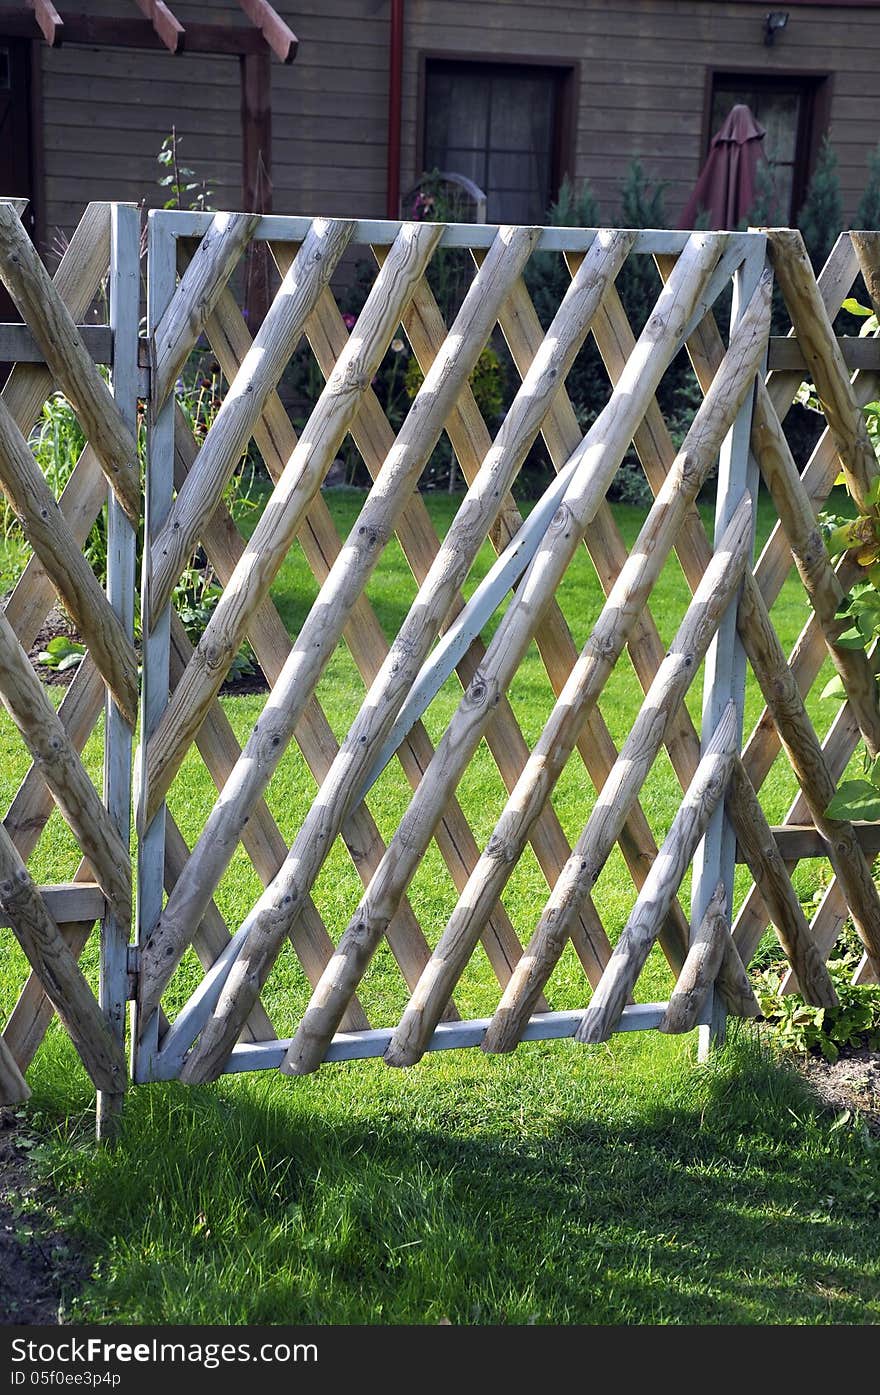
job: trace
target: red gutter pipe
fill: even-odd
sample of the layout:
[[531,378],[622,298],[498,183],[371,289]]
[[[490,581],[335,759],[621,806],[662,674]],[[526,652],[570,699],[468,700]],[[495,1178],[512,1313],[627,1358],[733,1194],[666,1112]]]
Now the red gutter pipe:
[[401,146],[403,50],[404,28],[404,0],[391,0],[389,66],[389,98],[388,115],[386,216],[390,219],[399,218]]

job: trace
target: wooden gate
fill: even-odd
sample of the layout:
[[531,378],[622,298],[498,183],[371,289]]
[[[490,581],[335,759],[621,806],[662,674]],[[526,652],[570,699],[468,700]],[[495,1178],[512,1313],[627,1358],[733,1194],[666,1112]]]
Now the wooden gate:
[[[19,222],[24,202],[0,201],[0,278],[24,323],[0,326],[0,359],[15,364],[0,394],[0,484],[18,524],[27,562],[0,615],[0,699],[32,763],[0,825],[0,906],[32,970],[0,1037],[0,1098],[8,1103],[29,1093],[22,1076],[57,1011],[99,1093],[99,1119],[110,1119],[120,1104],[128,1075],[124,1049],[132,891],[129,845],[132,734],[138,710],[138,666],[132,635],[136,533],[141,511],[137,440],[139,273],[139,213],[133,206],[94,204],[87,209],[51,279]],[[86,444],[59,498],[40,468],[28,439],[47,399],[59,391],[71,403]],[[88,651],[57,710],[31,667],[28,652],[56,601],[73,621]],[[56,806],[82,854],[72,882],[37,886],[28,871]],[[106,506],[107,594],[82,552],[91,528]],[[104,797],[97,791],[80,755],[103,710]],[[97,999],[77,961],[96,921],[101,921],[101,973]],[[109,323],[81,325],[97,298],[109,303]]]
[[[503,1052],[528,1039],[604,1040],[615,1030],[700,1031],[704,1049],[727,1017],[758,1012],[746,969],[771,922],[790,965],[787,983],[821,1006],[837,1001],[825,962],[849,916],[865,948],[859,979],[880,968],[880,901],[871,873],[871,834],[825,812],[858,740],[880,751],[875,657],[840,644],[839,604],[859,570],[851,554],[832,564],[815,519],[841,468],[862,512],[873,511],[878,468],[861,409],[877,395],[877,342],[836,339],[831,321],[861,271],[876,301],[877,235],[842,236],[817,282],[797,234],[512,228],[156,212],[149,221],[147,335],[137,367],[137,213],[121,206],[90,208],[52,284],[37,264],[10,205],[2,205],[2,276],[29,328],[4,328],[3,356],[19,360],[0,403],[0,475],[34,553],[3,619],[1,698],[35,759],[0,833],[0,903],[35,970],[5,1030],[2,1066],[12,1095],[55,1006],[61,1012],[109,1111],[124,1089],[124,999],[133,997],[133,1079],[207,1081],[227,1071],[273,1068],[304,1074],[324,1062],[376,1056],[403,1067],[430,1051],[470,1045]],[[72,401],[89,443],[57,507],[23,438],[54,384]],[[56,717],[23,655],[58,593],[90,650]],[[84,854],[75,887],[36,888],[23,868],[55,801]],[[174,389],[203,333],[229,388],[208,431],[196,436]],[[267,243],[281,282],[265,321],[253,336],[232,292],[237,267],[255,239]],[[242,744],[218,695],[246,638],[270,690]],[[138,385],[148,397],[140,708],[131,627],[135,523],[141,516],[135,437]],[[474,394],[474,373],[489,339],[503,340],[520,384],[497,429],[490,429]],[[444,433],[468,489],[440,536],[417,485]],[[655,498],[633,541],[625,541],[604,496],[632,445]],[[347,439],[374,482],[343,537],[321,485]],[[176,607],[176,586],[199,548],[223,589],[195,649]],[[257,448],[272,486],[249,537],[230,514],[226,490],[246,451]],[[804,378],[814,383],[827,424],[801,471],[781,425]],[[607,372],[606,397],[593,421],[578,421],[566,381],[590,338]],[[684,352],[703,400],[676,444],[657,395]],[[594,887],[617,846],[633,885],[625,926],[610,937]],[[408,341],[413,357],[409,407],[392,426],[373,387],[377,372]],[[770,613],[794,564],[813,610],[789,657]],[[337,921],[325,925],[316,890],[343,849],[365,890]],[[334,731],[326,679],[343,639],[364,694],[358,712]],[[622,665],[631,664],[645,698],[618,750],[603,707]],[[279,613],[270,587],[296,548],[315,582],[293,627]],[[455,893],[443,923],[420,923],[409,893],[434,856]],[[104,599],[80,553],[110,480],[109,598]],[[821,740],[805,702],[829,654],[848,697]],[[757,796],[778,756],[793,769],[800,790],[782,826],[770,827]],[[536,254],[564,263],[569,281],[542,325],[524,275]],[[136,948],[129,949],[128,756],[138,714]],[[372,591],[399,548],[416,593],[383,629]],[[319,382],[296,429],[278,388],[298,345]],[[356,321],[341,312],[334,289],[357,248],[374,259],[368,294]],[[461,1014],[462,976],[483,953],[499,984],[489,1016]],[[362,990],[376,953],[395,960],[406,999],[392,1016]],[[834,873],[810,922],[791,879],[801,857],[828,857]],[[100,801],[78,757],[107,693],[105,802]],[[202,770],[217,789],[191,848],[174,819]],[[673,819],[661,828],[641,800],[664,761],[682,789]],[[431,286],[443,256],[469,265],[452,321],[445,324]],[[674,985],[665,1002],[632,1001],[655,942],[670,963]],[[486,747],[496,771],[497,807],[476,807],[458,791]],[[513,876],[531,858],[548,888],[516,921],[506,898]],[[654,265],[659,275],[633,329],[619,291],[631,269]],[[674,555],[692,596],[675,617],[650,608]],[[100,1005],[75,964],[94,919],[102,919]],[[556,474],[529,507],[518,490],[525,462],[539,442]],[[539,720],[516,695],[534,645],[549,697]],[[585,546],[605,600],[562,604]],[[226,924],[230,882],[254,874],[263,888],[241,923]],[[110,266],[110,327],[75,329]],[[578,1006],[553,1009],[554,974],[573,947]],[[779,518],[755,561],[755,507],[763,482]],[[770,337],[773,273],[793,321],[788,338]],[[710,543],[696,498],[717,466],[716,514]],[[580,791],[577,829],[567,834],[556,802],[564,782]],[[747,669],[767,706],[743,741]],[[293,955],[309,996],[285,1033]],[[402,772],[392,825],[374,800]],[[735,863],[746,863],[752,880],[733,920]],[[296,749],[296,800],[279,782]],[[112,397],[97,363],[111,365]]]
[[[710,1021],[709,992],[721,959],[719,1002],[731,1011],[755,1011],[753,996],[728,929],[735,843],[721,803],[756,821],[739,765],[744,655],[735,634],[736,597],[750,566],[755,485],[748,459],[753,390],[767,347],[771,291],[763,235],[600,232],[153,214],[150,229],[150,330],[153,354],[145,623],[145,743],[140,768],[141,906],[136,1078],[212,1079],[224,1071],[272,1066],[302,1073],[327,1060],[376,1055],[407,1065],[428,1049],[470,1045],[505,1051],[523,1037],[600,1036],[617,1029]],[[176,375],[203,327],[231,388],[198,450],[171,394]],[[249,638],[272,692],[242,751],[238,751],[216,697],[243,637]],[[629,556],[603,497],[632,439],[640,448],[658,497]],[[283,280],[266,320],[252,341],[227,282],[250,238],[267,239]],[[190,855],[163,805],[193,740],[221,792]],[[176,581],[199,542],[225,585],[222,599],[193,653],[169,604]],[[499,325],[522,383],[493,440],[468,384],[480,353]],[[483,737],[510,797],[482,854],[455,789]],[[319,488],[348,432],[375,482],[346,541],[339,540]],[[341,935],[324,927],[310,892],[337,838],[346,841],[367,891]],[[390,646],[368,601],[367,584],[395,533],[420,589]],[[292,841],[280,834],[263,797],[294,736],[320,788]],[[584,538],[608,598],[580,654],[554,594]],[[687,343],[707,394],[681,449],[676,453],[654,399],[668,366]],[[288,937],[314,990],[292,1039],[277,1038],[259,996]],[[223,507],[223,490],[252,435],[275,485],[254,535],[244,542]],[[366,688],[361,710],[338,746],[314,689],[343,635]],[[543,732],[531,751],[505,695],[534,637],[557,700]],[[589,891],[618,840],[639,893],[621,950],[615,956]],[[421,385],[396,436],[370,385],[401,324],[421,370]],[[415,487],[443,430],[469,489],[441,541]],[[368,1023],[356,992],[373,953],[387,940],[412,995],[399,1023]],[[551,892],[526,953],[500,898],[508,875],[530,843]],[[627,645],[647,694],[640,718],[618,754],[596,703]],[[419,926],[406,892],[434,837],[460,896],[447,927]],[[297,537],[321,590],[291,644],[268,590]],[[679,547],[695,594],[667,656],[646,603],[672,547]],[[686,793],[659,858],[638,792],[664,741]],[[610,375],[607,403],[584,435],[563,386],[576,355],[592,331]],[[298,438],[275,391],[285,363],[304,334],[325,383]],[[241,839],[266,889],[230,939],[211,899]],[[572,849],[549,797],[568,758],[582,761],[600,796]],[[372,249],[379,271],[350,334],[328,284],[342,256],[357,244]],[[767,895],[804,968],[798,902],[761,825],[750,849]],[[451,994],[480,940],[503,991],[493,1020],[461,1020]],[[555,959],[570,936],[595,995],[588,1010],[551,1012],[542,992]],[[544,333],[522,277],[535,250],[566,257],[572,281]],[[614,285],[627,261],[654,256],[666,281],[636,338]],[[473,253],[472,279],[452,325],[445,325],[430,287],[432,258],[456,246]],[[675,1004],[631,1005],[628,991],[657,935],[682,983]],[[386,847],[369,808],[369,788],[395,758],[415,791]],[[510,491],[540,433],[558,474],[524,521]],[[161,998],[191,941],[207,969],[200,986],[168,1023]],[[465,692],[435,750],[420,719],[454,670]],[[709,548],[693,500],[722,453],[716,547]],[[703,752],[682,700],[708,652]],[[726,351],[708,311],[734,281],[733,331]],[[695,856],[693,954],[676,890]],[[461,591],[487,538],[498,559],[465,604]],[[511,596],[489,645],[479,636]],[[691,975],[699,980],[684,1011],[680,1000]]]

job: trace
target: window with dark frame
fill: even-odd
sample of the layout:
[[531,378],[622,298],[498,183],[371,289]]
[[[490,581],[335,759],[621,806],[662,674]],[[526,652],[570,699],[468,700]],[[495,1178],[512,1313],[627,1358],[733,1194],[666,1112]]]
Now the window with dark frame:
[[713,77],[708,138],[712,138],[733,106],[740,103],[747,105],[766,132],[763,147],[772,177],[772,191],[775,205],[768,210],[770,223],[793,224],[805,197],[809,176],[811,153],[814,147],[817,97],[825,78],[821,76],[715,73]]
[[489,222],[544,223],[548,208],[558,195],[563,163],[564,86],[571,68],[431,59],[426,60],[423,168],[427,173],[435,169],[468,176],[487,194],[487,215]]

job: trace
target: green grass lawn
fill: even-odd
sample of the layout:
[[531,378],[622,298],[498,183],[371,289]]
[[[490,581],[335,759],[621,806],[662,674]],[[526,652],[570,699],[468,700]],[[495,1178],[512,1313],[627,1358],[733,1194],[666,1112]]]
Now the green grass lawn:
[[[120,1148],[99,1154],[89,1141],[91,1091],[57,1026],[34,1062],[32,1116],[48,1136],[38,1158],[97,1257],[94,1278],[73,1311],[88,1320],[210,1322],[755,1322],[876,1321],[880,1315],[877,1156],[860,1131],[816,1113],[797,1078],[771,1064],[752,1033],[743,1033],[708,1069],[693,1066],[693,1040],[668,1040],[656,1034],[618,1037],[606,1048],[536,1043],[498,1060],[475,1051],[445,1053],[403,1074],[374,1063],[328,1068],[295,1081],[272,1074],[226,1079],[211,1088],[142,1087],[129,1100]],[[482,846],[504,804],[504,791],[488,750],[482,744],[458,792]],[[332,935],[338,936],[359,899],[361,885],[341,844],[328,859],[313,894]],[[456,900],[451,880],[433,845],[410,890],[412,905],[430,941],[438,937]],[[395,633],[416,589],[397,543],[391,545],[368,590],[387,636]],[[268,799],[285,835],[291,840],[316,788],[297,751],[284,757]],[[359,707],[364,686],[343,646],[329,664],[318,693],[338,737]],[[407,995],[397,965],[383,948],[367,972],[361,999],[374,1026],[396,1022]],[[309,995],[303,974],[286,947],[263,996],[279,1035],[289,1035]],[[530,744],[553,704],[550,687],[533,647],[510,689],[510,700]],[[566,578],[558,597],[579,646],[601,607],[601,591],[584,552]],[[214,790],[197,754],[190,756],[172,793],[171,806],[188,840],[196,840]],[[519,934],[528,937],[546,898],[546,885],[530,851],[513,874],[503,899]],[[293,551],[276,579],[274,596],[291,631],[297,629],[317,589],[300,554]],[[613,737],[621,744],[640,706],[641,690],[627,661],[620,663],[600,704]],[[594,797],[576,755],[561,778],[553,803],[571,841],[582,829]],[[632,882],[615,853],[594,895],[609,935],[616,939],[633,903]],[[681,791],[664,756],[645,785],[642,804],[659,842],[673,818]],[[55,816],[31,864],[37,879],[63,880],[75,867],[78,853]],[[231,928],[238,925],[260,889],[242,852],[218,888],[217,901]],[[665,643],[674,635],[690,594],[674,559],[659,582],[651,607]],[[482,950],[477,952],[455,996],[462,1015],[491,1013],[499,991]],[[369,798],[383,838],[391,837],[409,794],[399,770],[390,767]],[[584,973],[569,950],[547,988],[553,1008],[584,1004]],[[809,614],[802,590],[791,578],[772,613],[788,649]],[[0,726],[0,780],[7,805],[26,762],[6,722]],[[781,759],[762,793],[770,821],[781,820],[796,785]],[[1,1015],[9,1013],[25,967],[2,931]],[[670,979],[663,959],[653,954],[636,991],[640,1000],[667,996]],[[243,741],[263,705],[260,696],[224,700],[225,711]],[[354,521],[362,495],[340,490],[326,496],[341,533]],[[461,691],[451,679],[426,717],[437,740]],[[197,981],[198,968],[186,958],[167,997],[171,1016]],[[796,874],[799,893],[809,901],[827,874],[820,863],[804,863]],[[441,495],[427,497],[438,532],[446,528],[456,502]],[[642,520],[638,510],[615,506],[619,527],[630,544]],[[821,733],[834,717],[834,705],[812,698],[808,707]],[[747,694],[747,729],[762,711],[754,686]],[[761,500],[759,541],[773,526],[772,507]],[[469,590],[492,561],[488,546],[480,555]],[[688,701],[696,720],[701,706],[699,674]],[[86,753],[98,779],[99,737]],[[749,884],[742,868],[735,888],[739,900]],[[83,962],[95,973],[95,948]]]

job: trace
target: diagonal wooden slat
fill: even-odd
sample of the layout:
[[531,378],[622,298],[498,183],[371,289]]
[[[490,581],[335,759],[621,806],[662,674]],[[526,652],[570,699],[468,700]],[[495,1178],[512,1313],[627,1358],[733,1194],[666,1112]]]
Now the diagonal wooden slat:
[[[86,444],[58,500],[58,507],[68,527],[76,547],[81,551],[108,495],[106,483],[96,456],[90,446]],[[6,615],[24,648],[29,649],[55,600],[56,592],[53,582],[36,553],[31,553],[23,572],[5,605]]]
[[141,510],[140,486],[136,441],[108,387],[84,345],[72,315],[37,254],[20,221],[9,205],[0,201],[0,277],[39,344],[55,383],[70,401],[112,487],[131,522],[138,527]]
[[131,866],[128,848],[124,846],[55,709],[47,697],[4,614],[0,611],[0,700],[23,738],[34,761],[116,913],[127,920],[131,913]]
[[258,214],[216,213],[193,258],[181,279],[177,291],[154,333],[151,399],[158,406],[164,403],[171,392],[188,356],[210,319],[217,301],[225,288],[258,222]]
[[707,998],[715,983],[725,954],[725,947],[732,949],[739,973],[741,995],[736,1007],[740,1016],[760,1016],[760,1008],[741,960],[733,947],[725,911],[727,897],[724,883],[719,883],[689,948],[688,954],[657,1030],[670,1034],[681,1034],[693,1030],[699,1023]]
[[800,232],[788,228],[768,231],[768,249],[772,263],[827,421],[835,441],[850,492],[863,514],[871,511],[868,495],[871,481],[877,474],[876,456],[868,435],[864,417],[854,397],[849,373],[836,340],[830,318],[818,286]]
[[[245,635],[250,616],[263,599],[357,411],[365,385],[371,382],[441,232],[426,225],[404,225],[396,240],[394,250],[373,285],[361,316],[361,331],[349,340],[275,489],[271,506],[264,512],[198,646],[193,664],[161,719],[147,749],[146,822],[155,815],[189,745],[203,709],[218,690],[225,674],[223,656],[232,659]],[[170,515],[167,525],[153,547],[155,577],[150,602],[154,618],[160,613],[158,598],[164,603],[202,527],[214,507],[238,457],[230,460],[224,450],[220,463],[226,472],[218,476],[211,456],[213,478],[205,478],[204,456],[210,437]],[[250,392],[251,406],[246,414],[247,436],[253,428],[256,407],[275,382],[269,381],[264,392]],[[316,281],[299,321],[312,309],[324,282]],[[255,354],[261,338],[258,333],[251,352]],[[221,426],[222,408],[212,430]],[[245,374],[247,359],[236,380]]]
[[[751,545],[751,499],[736,514],[733,524],[701,583],[592,812],[505,993],[505,1002],[521,1005],[520,1024],[528,1020],[537,997],[566,942],[577,891],[593,887],[608,858],[619,831],[652,766],[674,714],[698,670],[724,610],[738,586]],[[614,590],[544,728],[517,785],[411,999],[384,1057],[390,1065],[409,1066],[421,1057],[438,1022],[440,1011],[473,950],[485,905],[494,903],[525,845],[529,823],[548,798],[569,757],[590,703],[595,703],[623,646],[624,635],[612,629],[623,609]]]
[[70,949],[4,829],[0,828],[0,905],[8,916],[14,933],[73,1042],[95,1086],[114,1094],[123,1090],[126,1076],[125,1059]]
[[[413,623],[398,636],[373,686],[383,697],[371,696],[362,712],[371,726],[385,714],[394,714],[414,668],[414,644],[425,648],[431,630],[439,629],[468,566],[491,523],[502,490],[487,483],[478,493],[472,490],[473,506],[463,505],[440,552],[431,561],[421,592],[432,599],[417,602],[423,623]],[[629,243],[619,239],[608,239],[608,248],[598,244],[592,261],[573,289],[559,316],[559,333],[554,337],[552,358],[542,358],[519,394],[484,468],[487,479],[514,473],[539,427],[566,358],[569,363],[585,335],[604,288],[625,254]],[[346,779],[355,794],[351,764],[346,751],[355,750],[360,767],[371,743],[364,733],[350,734],[344,745]],[[216,860],[219,839],[202,835],[203,860],[199,867],[199,879],[203,887],[210,885],[204,869],[208,859]],[[327,802],[322,798],[321,806],[334,821],[339,813],[338,801]],[[277,687],[273,704],[280,718],[296,708],[284,708]],[[258,554],[255,534],[242,563]],[[271,760],[271,751],[261,750],[262,762]],[[236,809],[230,807],[222,813],[226,821]],[[327,834],[321,833],[321,846],[329,846]],[[169,923],[174,907],[165,908]],[[238,812],[239,818],[247,806],[244,802]],[[328,379],[328,387],[333,381],[335,368]],[[522,437],[524,424],[530,434]],[[415,561],[407,548],[411,566]]]
[[58,505],[4,401],[0,395],[0,482],[14,506],[24,533],[51,579],[127,719],[134,725],[137,712],[137,666],[133,648],[104,594],[91,568],[71,536]]
[[[305,321],[331,276],[353,234],[352,223],[316,219],[295,258],[225,398],[185,484],[172,506],[164,526],[151,548],[150,622],[155,625],[199,538],[203,526],[215,508],[251,436],[266,397],[274,389],[302,333]],[[392,318],[405,300],[409,279],[421,273],[438,234],[421,235],[403,230],[398,237],[398,251],[387,284],[375,289],[369,315],[381,317],[384,309]],[[385,349],[369,341],[375,360],[360,362],[354,348],[347,358],[348,381],[341,372],[331,396],[336,413],[342,420],[358,399],[357,385],[361,374],[369,381]],[[304,462],[292,459],[288,467],[292,479],[298,479]],[[397,320],[388,329],[389,341]],[[401,305],[395,305],[395,288]]]
[[[518,665],[548,601],[598,507],[644,409],[682,337],[696,303],[717,262],[723,243],[717,239],[693,236],[644,331],[625,375],[572,461],[572,476],[566,495],[488,647],[485,658],[438,747],[431,770],[410,805],[364,903],[343,938],[336,959],[346,958],[346,971],[322,982],[297,1031],[283,1068],[297,1072],[317,1068],[332,1034],[344,996],[357,982],[410,873],[413,857],[417,860],[439,812],[490,721],[497,694],[501,693]],[[228,1030],[219,1007],[213,1032],[210,1025],[193,1054],[191,1069],[199,1074],[209,1059],[219,1060],[221,1041]],[[288,860],[287,878],[295,879],[295,855]],[[223,1005],[227,1014],[234,1018],[230,996]],[[254,935],[259,935],[259,908],[254,920]],[[279,879],[276,896],[288,882]]]
[[[4,825],[22,859],[26,862],[34,849],[55,805],[51,792],[35,762],[29,768],[3,820]],[[74,751],[81,754],[101,712],[105,690],[100,674],[89,657],[85,656],[78,668],[57,712],[57,716]]]
[[[714,809],[724,795],[738,751],[736,710],[732,702],[725,711],[706,748],[697,771],[613,953],[612,957],[575,1034],[575,1040],[586,1044],[607,1041],[619,1020],[636,980],[658,935],[664,907],[677,892],[685,871],[691,862]],[[495,1038],[491,1025],[482,1046],[485,1051],[495,1050]],[[492,1023],[504,1023],[500,1007]]]
[[[607,284],[614,277],[631,243],[631,237],[600,234],[580,280],[574,282],[557,316],[558,334],[551,336],[549,351],[537,360],[505,420],[494,446],[455,519],[379,675],[340,750],[340,756],[301,829],[285,867],[304,859],[310,868],[305,880],[309,886],[348,807],[358,798],[361,783],[400,706],[400,702],[445,617],[476,552],[491,525],[514,476],[540,426],[560,376],[568,370]],[[284,916],[290,906],[295,919],[298,895],[283,892]],[[266,960],[268,972],[274,953],[274,946]],[[270,891],[275,898],[280,878]]]

